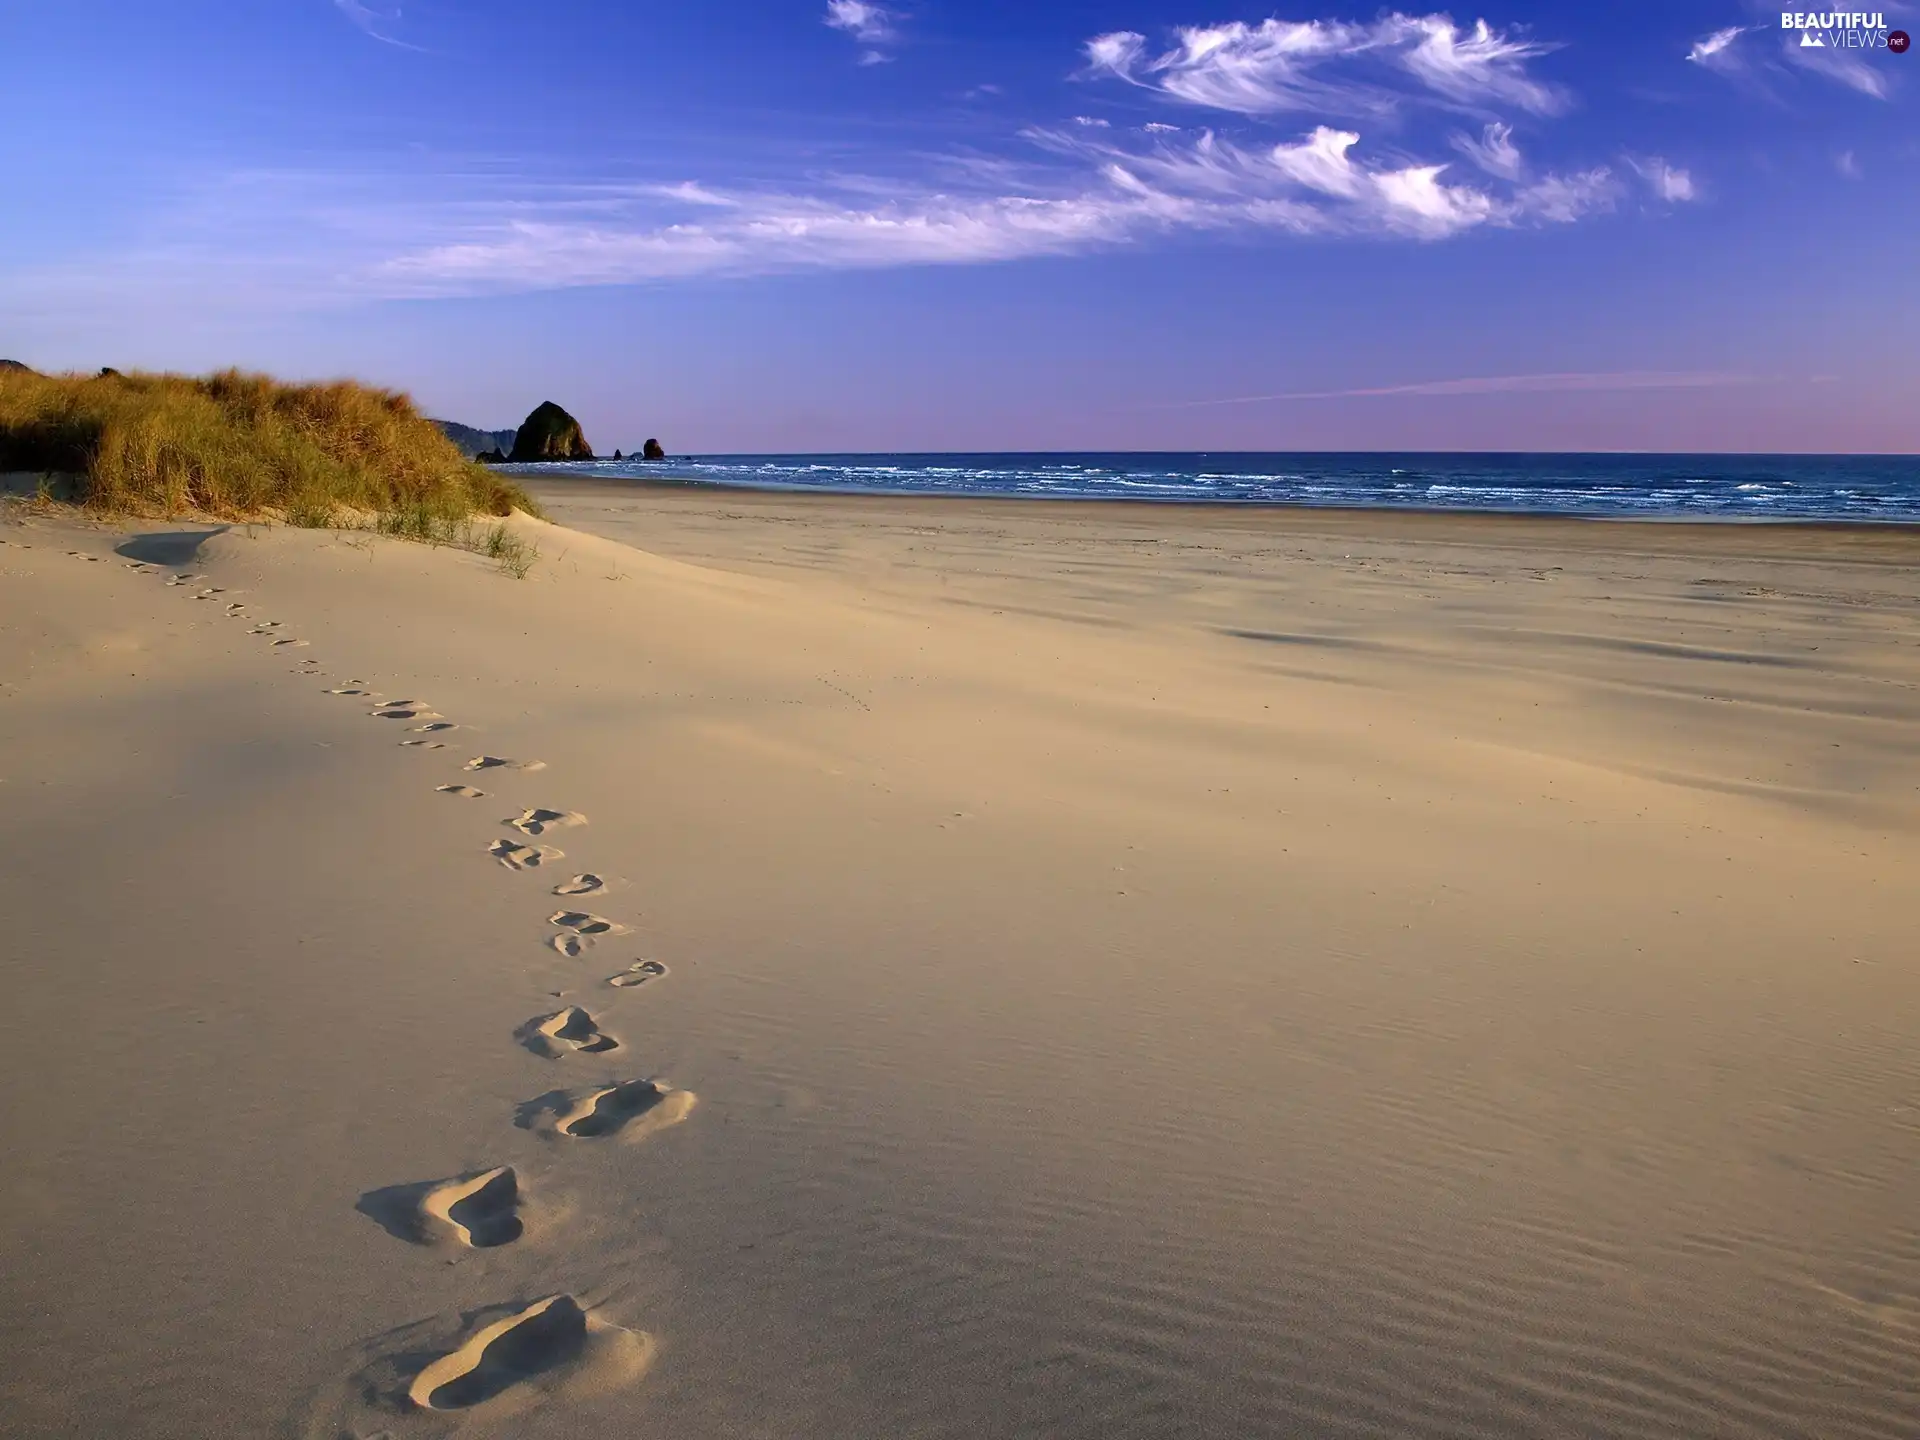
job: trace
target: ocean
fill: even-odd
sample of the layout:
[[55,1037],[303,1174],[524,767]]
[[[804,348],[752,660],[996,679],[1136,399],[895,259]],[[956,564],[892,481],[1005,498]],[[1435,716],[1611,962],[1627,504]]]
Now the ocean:
[[546,474],[569,470],[602,478],[662,478],[780,490],[979,496],[1546,513],[1615,518],[1747,520],[1920,521],[1920,457],[1596,454],[1136,452],[1108,453],[706,455],[649,463],[631,460],[504,468]]

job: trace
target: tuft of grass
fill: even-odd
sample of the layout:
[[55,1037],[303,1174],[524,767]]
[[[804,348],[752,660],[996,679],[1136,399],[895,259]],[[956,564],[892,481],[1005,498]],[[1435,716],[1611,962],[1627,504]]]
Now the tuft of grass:
[[331,500],[323,496],[300,495],[293,498],[285,508],[284,519],[288,525],[302,528],[321,529],[333,527],[340,513]]
[[405,395],[348,381],[294,385],[232,369],[207,377],[135,373],[54,376],[0,369],[0,470],[75,475],[80,504],[107,513],[202,514],[228,520],[276,516],[295,525],[327,526],[347,512],[373,513],[382,532],[438,543],[463,543],[459,533],[476,514],[504,516],[514,509],[539,513],[520,486],[466,459]]
[[477,548],[488,557],[496,561],[501,571],[517,579],[525,579],[540,556],[538,547],[511,533],[505,525],[496,525],[489,528]]

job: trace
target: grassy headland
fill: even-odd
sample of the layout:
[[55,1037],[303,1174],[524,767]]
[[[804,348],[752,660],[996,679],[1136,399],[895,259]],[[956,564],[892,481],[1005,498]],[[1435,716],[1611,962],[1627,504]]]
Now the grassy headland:
[[295,525],[357,524],[423,539],[449,539],[476,514],[504,516],[515,508],[537,514],[537,506],[517,485],[468,460],[406,395],[346,381],[298,385],[232,370],[205,377],[109,372],[89,377],[0,370],[0,471],[71,475],[80,504],[106,512],[277,519]]

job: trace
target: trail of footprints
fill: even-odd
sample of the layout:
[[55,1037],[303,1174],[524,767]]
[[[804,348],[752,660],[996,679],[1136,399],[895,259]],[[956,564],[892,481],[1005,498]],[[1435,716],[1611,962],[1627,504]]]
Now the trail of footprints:
[[[422,1412],[471,1410],[525,1384],[564,1391],[569,1378],[633,1378],[644,1372],[654,1349],[652,1337],[611,1324],[569,1293],[481,1312],[493,1318],[473,1325],[463,1341],[408,1376],[403,1402]],[[362,1196],[358,1208],[397,1237],[413,1244],[482,1250],[511,1245],[525,1234],[526,1195],[514,1166],[500,1165],[439,1180],[391,1186]],[[687,1118],[697,1098],[657,1077],[612,1080],[554,1092],[523,1105],[517,1122],[562,1143],[644,1139]],[[624,1045],[584,1006],[568,1005],[522,1024],[514,1036],[525,1049],[547,1061],[618,1054]],[[586,826],[588,817],[578,812],[531,806],[499,822],[527,839],[496,839],[484,848],[505,868],[519,873],[565,859],[563,851],[536,840],[552,831]],[[363,680],[348,678],[323,693],[367,704],[372,719],[411,722],[403,746],[430,751],[448,748],[440,736],[460,728],[420,699],[384,699]],[[599,942],[632,934],[631,926],[586,910],[564,908],[549,913],[547,946],[565,957],[576,958]],[[221,600],[226,618],[242,621],[275,652],[308,647],[307,640],[286,633],[282,621],[251,618],[243,601],[225,600],[226,588],[205,583],[188,597],[196,601]],[[549,894],[567,901],[603,895],[611,888],[604,876],[587,870],[551,885]],[[667,965],[643,958],[605,978],[609,988],[629,990],[667,976]],[[545,762],[479,754],[462,763],[463,771],[539,772]],[[459,799],[486,800],[488,792],[460,782],[437,785],[437,793]],[[173,572],[163,584],[183,589],[206,578],[193,572]],[[296,673],[320,676],[319,661],[305,658]],[[132,560],[127,567],[143,573],[160,567]]]

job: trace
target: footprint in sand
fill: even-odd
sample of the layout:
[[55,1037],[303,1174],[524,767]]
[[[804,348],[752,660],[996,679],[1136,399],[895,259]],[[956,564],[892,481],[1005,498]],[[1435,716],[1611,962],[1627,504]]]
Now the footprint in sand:
[[443,1180],[389,1187],[364,1194],[355,1208],[379,1222],[390,1234],[413,1243],[426,1244],[445,1237],[471,1248],[490,1248],[511,1243],[522,1235],[524,1226],[519,1213],[521,1198],[516,1173],[509,1165]]
[[572,827],[587,824],[586,816],[578,812],[565,812],[542,808],[529,808],[518,816],[505,819],[500,823],[529,835],[538,836],[549,830]]
[[692,1112],[697,1100],[692,1092],[677,1090],[664,1081],[650,1078],[622,1082],[581,1091],[557,1091],[521,1106],[517,1124],[533,1129],[550,1115],[553,1134],[564,1138],[597,1139],[620,1135],[629,1140],[639,1140],[682,1121]]
[[206,600],[213,599],[225,592],[224,587],[208,587],[197,592],[193,599],[198,600]]
[[564,858],[564,853],[551,847],[540,845],[526,845],[502,839],[491,843],[486,852],[493,856],[505,867],[516,870],[532,869],[546,863]]
[[308,646],[309,642],[303,639],[284,637],[273,640],[272,645],[276,648],[284,647],[299,648]]
[[597,937],[630,934],[630,927],[587,912],[564,910],[550,915],[548,923],[580,935]]
[[558,1012],[528,1022],[516,1032],[516,1037],[526,1048],[546,1058],[557,1059],[571,1053],[602,1053],[619,1048],[618,1040],[600,1030],[593,1016],[580,1006],[570,1006]]
[[439,721],[429,723],[409,728],[415,733],[437,733],[454,729],[459,727],[453,722]]
[[463,768],[472,771],[476,771],[497,768],[512,768],[524,771],[537,771],[545,768],[545,761],[521,761],[488,755],[480,755],[466,762]]
[[583,873],[553,887],[551,893],[557,896],[578,896],[599,893],[607,888],[606,883],[601,876],[590,873]]
[[594,938],[573,933],[562,932],[550,936],[546,944],[565,958],[579,958],[596,944]]
[[635,963],[626,970],[609,977],[606,983],[617,988],[634,988],[665,976],[670,972],[665,964],[656,960],[643,960]]
[[447,748],[443,742],[427,740],[408,740],[399,742],[402,747],[436,749]]
[[438,719],[437,713],[419,702],[388,702],[370,712],[375,718],[408,720],[417,719]]
[[414,1406],[433,1411],[456,1411],[474,1408],[519,1386],[566,1391],[570,1377],[579,1376],[584,1391],[637,1378],[648,1366],[654,1349],[652,1337],[595,1319],[572,1295],[546,1297],[480,1328],[459,1349],[430,1363],[415,1376],[405,1392]]
[[349,685],[349,686],[328,689],[324,693],[334,695],[361,697],[371,696],[373,692]]
[[282,627],[283,622],[275,621],[256,621],[255,627],[247,633],[254,634],[267,635]]
[[428,1193],[421,1204],[423,1213],[448,1226],[462,1243],[474,1248],[487,1248],[513,1242],[524,1230],[518,1211],[520,1197],[516,1174],[511,1166],[500,1167],[442,1185]]
[[481,791],[472,787],[456,784],[436,786],[436,793],[452,795],[470,799],[485,798],[487,792]]
[[203,578],[197,574],[189,573],[177,574],[165,582],[167,586],[172,587],[184,585],[198,579]]

